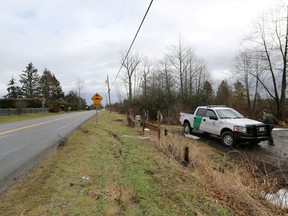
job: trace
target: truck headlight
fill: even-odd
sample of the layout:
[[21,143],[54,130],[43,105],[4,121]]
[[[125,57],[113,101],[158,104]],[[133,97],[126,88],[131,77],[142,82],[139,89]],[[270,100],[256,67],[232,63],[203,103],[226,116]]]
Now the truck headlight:
[[234,131],[236,132],[247,133],[246,127],[240,126],[234,126]]

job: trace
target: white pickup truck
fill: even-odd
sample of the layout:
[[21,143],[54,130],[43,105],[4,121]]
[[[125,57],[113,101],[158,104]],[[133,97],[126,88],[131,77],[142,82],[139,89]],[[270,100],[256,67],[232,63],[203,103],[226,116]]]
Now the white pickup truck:
[[184,129],[184,133],[191,134],[193,129],[212,134],[216,135],[220,137],[222,142],[226,146],[234,146],[238,142],[248,142],[252,144],[255,144],[269,139],[270,133],[269,125],[267,125],[261,122],[243,117],[240,113],[233,109],[225,106],[211,106],[202,106],[198,107],[194,113],[190,113],[180,112],[180,122]]

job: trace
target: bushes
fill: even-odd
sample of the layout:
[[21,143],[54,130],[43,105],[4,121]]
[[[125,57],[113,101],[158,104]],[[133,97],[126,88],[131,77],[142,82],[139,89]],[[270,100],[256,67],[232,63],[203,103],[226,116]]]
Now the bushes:
[[15,104],[16,112],[18,115],[22,114],[23,109],[26,107],[27,107],[27,102],[24,100],[17,100],[13,103]]
[[42,107],[42,102],[43,100],[39,98],[29,99],[31,98],[24,98],[26,99],[21,98],[15,99],[17,98],[10,98],[8,99],[0,99],[0,108],[4,109],[11,108],[16,108],[18,109],[20,107],[24,108],[25,107],[34,108],[38,108]]

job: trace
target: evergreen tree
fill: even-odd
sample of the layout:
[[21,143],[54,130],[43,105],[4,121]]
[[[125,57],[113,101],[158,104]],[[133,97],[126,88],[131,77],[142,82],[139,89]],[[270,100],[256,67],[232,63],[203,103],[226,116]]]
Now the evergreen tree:
[[235,99],[239,102],[243,103],[247,102],[245,101],[246,95],[246,89],[244,85],[238,80],[234,83],[234,90],[233,95]]
[[45,69],[42,76],[40,77],[39,84],[41,95],[47,100],[53,100],[58,99],[62,97],[64,97],[64,92],[63,94],[62,88],[59,81],[56,78],[54,74],[52,74],[49,70],[45,68]]
[[18,76],[20,76],[20,80],[19,80],[22,85],[21,89],[23,93],[23,96],[27,98],[31,98],[38,97],[40,92],[39,91],[39,78],[38,71],[31,62],[26,66],[26,70],[22,71],[23,73]]
[[62,97],[64,97],[64,93],[61,86],[59,81],[57,79],[53,73],[52,78],[52,87],[51,85],[52,91],[52,98],[54,99],[58,99]]
[[228,83],[227,80],[223,80],[220,84],[217,90],[216,99],[215,99],[216,101],[215,102],[220,105],[225,105],[229,106],[229,101],[231,93],[231,91]]
[[16,85],[16,81],[14,77],[12,77],[10,81],[9,81],[7,86],[9,87],[7,88],[8,94],[4,96],[6,97],[4,98],[17,98],[19,97],[21,93],[20,91],[20,87]]
[[211,83],[209,81],[205,81],[203,87],[202,91],[201,89],[201,95],[200,93],[202,100],[202,104],[205,105],[213,104],[214,102],[214,93]]
[[234,83],[234,90],[232,96],[231,94],[231,99],[230,101],[233,107],[234,108],[238,110],[238,111],[245,112],[245,111],[247,108],[247,102],[246,97],[247,99],[246,93],[246,89],[244,85],[238,80]]
[[66,96],[65,94],[64,100],[73,105],[74,108],[75,106],[75,109],[80,109],[78,108],[82,109],[86,107],[87,105],[86,100],[80,97],[81,107],[79,107],[79,97],[77,91],[73,90],[71,90]]
[[42,97],[43,97],[47,100],[50,100],[51,98],[51,87],[50,89],[52,75],[50,71],[48,71],[45,67],[45,69],[42,76],[40,78],[39,82],[40,90]]
[[77,91],[71,90],[65,97],[65,99],[68,103],[75,104],[75,105],[79,103],[78,102],[79,100]]

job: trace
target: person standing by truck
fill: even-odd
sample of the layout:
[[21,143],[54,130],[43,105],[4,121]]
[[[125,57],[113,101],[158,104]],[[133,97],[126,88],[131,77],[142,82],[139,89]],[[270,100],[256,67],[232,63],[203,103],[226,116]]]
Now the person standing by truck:
[[267,109],[264,109],[262,112],[263,116],[262,117],[262,122],[269,125],[270,131],[270,136],[268,142],[269,145],[274,145],[274,140],[272,135],[272,131],[274,127],[274,126],[278,124],[278,121],[273,114],[269,113]]

